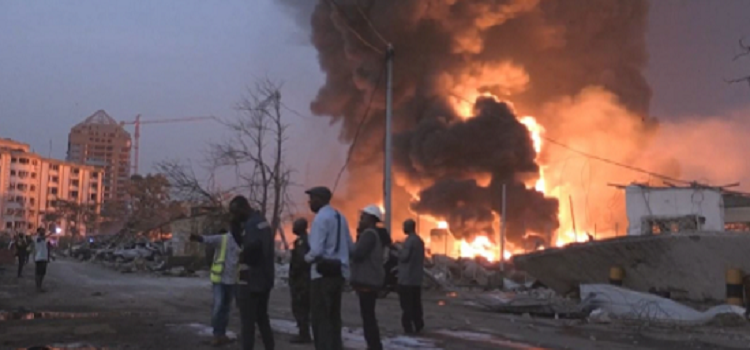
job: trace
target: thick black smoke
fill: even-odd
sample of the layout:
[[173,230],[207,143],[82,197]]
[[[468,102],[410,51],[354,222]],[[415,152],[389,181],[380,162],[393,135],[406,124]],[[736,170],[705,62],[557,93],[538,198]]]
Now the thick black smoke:
[[[645,38],[647,0],[318,0],[277,0],[291,7],[298,19],[306,19],[326,79],[311,107],[313,113],[342,123],[342,141],[352,143],[361,127],[350,165],[345,198],[353,209],[381,197],[384,118],[383,68],[385,44],[373,28],[395,47],[394,90],[395,167],[399,188],[394,205],[395,218],[407,216],[409,206],[417,212],[441,216],[450,222],[452,231],[462,235],[489,229],[493,210],[498,210],[502,183],[508,186],[509,240],[517,240],[527,229],[541,233],[557,228],[557,202],[525,187],[522,182],[539,175],[528,131],[515,120],[514,111],[505,104],[484,99],[475,106],[477,116],[464,122],[453,109],[458,86],[473,78],[482,77],[474,87],[512,101],[516,111],[537,116],[543,124],[555,123],[555,115],[538,114],[545,103],[576,94],[587,86],[601,86],[612,92],[632,111],[645,115],[650,101],[650,90],[642,74],[646,63]],[[419,202],[413,203],[409,194],[415,188],[422,189]],[[491,69],[503,65],[515,67],[520,74]],[[370,95],[375,92],[374,102],[368,114],[364,116]],[[497,75],[488,80],[486,72]],[[490,179],[480,184],[474,179]]]
[[[499,103],[489,98],[480,98],[476,104],[476,116],[464,121],[445,122],[439,119],[425,119],[414,128],[399,134],[395,143],[397,152],[395,159],[399,172],[410,176],[408,183],[421,184],[424,189],[418,194],[419,200],[413,203],[411,208],[418,212],[445,219],[456,236],[467,237],[484,232],[494,237],[492,228],[497,218],[492,214],[501,212],[502,185],[506,184],[509,200],[506,204],[509,218],[508,237],[511,241],[518,241],[527,229],[542,233],[557,227],[557,200],[545,198],[541,193],[526,188],[520,180],[524,174],[534,174],[538,172],[538,166],[534,161],[536,154],[532,146],[528,132],[505,103]],[[481,186],[472,177],[489,177],[489,183]]]

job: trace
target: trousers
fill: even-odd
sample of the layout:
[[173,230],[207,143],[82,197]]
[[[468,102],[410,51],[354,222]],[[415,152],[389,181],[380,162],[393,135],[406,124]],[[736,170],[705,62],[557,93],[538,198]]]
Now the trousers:
[[253,350],[255,341],[255,329],[256,323],[266,350],[273,350],[275,346],[273,332],[270,325],[270,320],[268,312],[268,306],[270,295],[270,290],[265,292],[252,292],[247,285],[238,285],[237,302],[240,311],[241,327],[241,348],[244,350]]
[[380,337],[379,329],[375,311],[376,307],[376,302],[378,297],[378,293],[374,291],[358,291],[357,293],[359,298],[360,310],[363,323],[364,336],[366,341],[368,350],[381,350],[383,349]]
[[402,316],[401,320],[403,329],[407,333],[420,332],[424,327],[422,302],[421,297],[421,286],[407,286],[399,285],[398,289],[400,304],[402,311]]
[[226,331],[229,320],[229,316],[232,300],[235,296],[235,285],[216,283],[213,286],[213,299],[212,318],[213,336],[222,336],[226,335]]
[[24,254],[20,254],[18,255],[17,256],[18,262],[17,277],[22,277],[22,272],[25,265],[27,261],[28,257],[28,255]]
[[310,332],[310,314],[311,304],[310,279],[305,280],[290,282],[291,303],[292,311],[299,329],[300,335],[305,336],[309,336]]
[[341,305],[344,279],[340,277],[321,277],[311,281],[311,317],[315,349],[318,350],[342,350],[343,346],[341,331],[342,330],[341,309]]

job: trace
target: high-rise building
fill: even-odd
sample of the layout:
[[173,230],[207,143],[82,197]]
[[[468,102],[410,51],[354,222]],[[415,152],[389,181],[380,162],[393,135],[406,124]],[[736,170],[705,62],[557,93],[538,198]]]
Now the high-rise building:
[[103,110],[99,110],[71,129],[69,136],[67,160],[82,164],[104,166],[103,196],[105,203],[126,199],[127,193],[126,187],[130,177],[131,163],[131,136],[127,131]]
[[[96,214],[101,211],[103,168],[46,158],[31,152],[29,145],[6,139],[0,139],[0,214],[1,222],[0,231],[13,231],[26,233],[42,227],[61,233],[72,233],[74,227],[81,234],[85,235],[91,232],[92,227],[86,227],[87,220],[83,219],[83,207]],[[80,208],[71,215],[73,207]]]

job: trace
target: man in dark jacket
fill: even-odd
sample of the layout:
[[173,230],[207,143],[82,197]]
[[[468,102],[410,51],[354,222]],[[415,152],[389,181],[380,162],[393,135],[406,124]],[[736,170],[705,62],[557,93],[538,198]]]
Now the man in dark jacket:
[[363,323],[364,336],[369,350],[383,350],[375,310],[379,291],[383,286],[385,275],[383,263],[384,257],[384,247],[380,233],[377,229],[377,223],[382,220],[382,213],[378,206],[370,205],[362,210],[358,228],[358,237],[351,254],[352,261],[351,266],[351,285],[356,291],[359,298],[361,315]]
[[308,223],[305,218],[300,218],[294,221],[292,231],[297,237],[293,244],[289,272],[289,283],[291,295],[292,307],[292,312],[296,320],[299,331],[299,335],[291,339],[291,343],[309,343],[313,340],[310,335],[310,308],[311,268],[311,264],[305,260],[305,256],[310,250],[307,231]]
[[255,325],[257,324],[266,350],[273,350],[275,346],[273,334],[268,313],[268,308],[270,293],[274,285],[275,276],[274,265],[275,257],[274,236],[270,226],[261,213],[253,209],[246,198],[242,196],[237,196],[230,203],[232,235],[242,243],[242,251],[240,255],[240,274],[238,286],[237,301],[239,307],[241,320],[241,341],[243,350],[254,350],[255,332]]
[[425,253],[424,248],[424,242],[415,231],[416,225],[415,220],[409,219],[404,222],[403,227],[404,232],[407,236],[405,243],[399,254],[398,278],[400,303],[402,310],[402,324],[404,331],[408,334],[421,331],[424,327],[421,293]]

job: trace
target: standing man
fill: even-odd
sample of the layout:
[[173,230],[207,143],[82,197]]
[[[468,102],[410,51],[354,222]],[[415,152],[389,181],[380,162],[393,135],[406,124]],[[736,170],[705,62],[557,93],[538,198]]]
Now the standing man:
[[52,257],[51,252],[52,248],[51,244],[47,238],[44,228],[37,228],[38,235],[34,242],[35,275],[35,279],[37,292],[46,292],[42,287],[42,283],[46,273],[48,263]]
[[17,258],[18,262],[17,274],[17,278],[21,278],[23,269],[28,259],[30,242],[27,239],[23,233],[18,233],[10,245],[11,249],[15,248],[15,254]]
[[351,254],[352,259],[351,272],[351,284],[356,291],[359,299],[361,316],[363,321],[364,334],[368,350],[383,350],[375,310],[379,291],[383,286],[385,278],[384,261],[384,243],[376,225],[382,220],[382,213],[378,206],[370,205],[362,210],[357,230],[358,237]]
[[237,302],[240,310],[241,322],[241,343],[243,350],[254,350],[256,323],[266,350],[273,350],[275,346],[273,332],[271,328],[268,307],[271,290],[274,286],[275,272],[275,257],[274,236],[269,224],[260,212],[254,210],[244,196],[237,196],[230,201],[231,231],[233,237],[243,243],[239,261],[239,276]]
[[299,334],[295,337],[291,339],[292,343],[302,344],[311,342],[309,317],[310,319],[310,303],[311,265],[305,259],[305,255],[310,252],[309,241],[307,231],[308,224],[307,220],[303,218],[298,218],[293,224],[293,232],[298,238],[294,241],[291,257],[289,272],[289,280],[292,304],[292,311],[297,323]]
[[218,346],[227,344],[231,342],[226,335],[226,331],[229,320],[229,316],[232,300],[235,296],[235,288],[238,278],[238,264],[240,252],[240,246],[237,240],[225,230],[221,230],[219,235],[215,235],[203,236],[191,234],[189,240],[202,243],[213,248],[214,253],[213,257],[213,261],[210,272],[210,277],[213,287],[213,298],[212,321],[213,332],[214,338],[211,345]]
[[423,313],[421,295],[421,291],[424,272],[424,262],[425,254],[423,241],[415,231],[416,225],[415,220],[409,219],[403,223],[403,231],[407,236],[404,245],[399,254],[398,278],[400,303],[402,311],[402,326],[406,334],[418,333],[424,328]]
[[310,246],[310,251],[305,258],[307,262],[312,263],[311,274],[311,316],[314,342],[316,350],[341,350],[343,346],[341,332],[342,327],[341,314],[341,307],[344,279],[348,279],[350,275],[349,266],[349,255],[351,240],[348,223],[345,217],[329,205],[333,194],[327,187],[316,187],[305,191],[309,196],[309,207],[316,214],[312,224],[309,240]]

